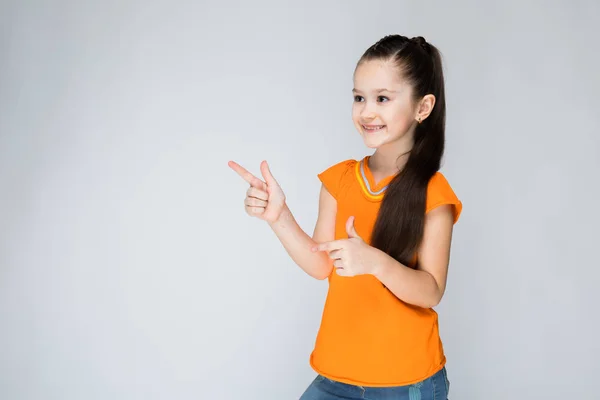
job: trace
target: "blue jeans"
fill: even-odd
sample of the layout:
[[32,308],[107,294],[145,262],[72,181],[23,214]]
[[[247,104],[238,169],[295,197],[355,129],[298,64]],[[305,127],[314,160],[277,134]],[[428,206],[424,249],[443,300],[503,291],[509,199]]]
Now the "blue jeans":
[[434,375],[420,382],[411,385],[390,387],[367,387],[351,385],[331,380],[319,374],[306,390],[299,400],[332,400],[343,399],[348,400],[352,399],[385,400],[447,400],[449,384],[445,367]]

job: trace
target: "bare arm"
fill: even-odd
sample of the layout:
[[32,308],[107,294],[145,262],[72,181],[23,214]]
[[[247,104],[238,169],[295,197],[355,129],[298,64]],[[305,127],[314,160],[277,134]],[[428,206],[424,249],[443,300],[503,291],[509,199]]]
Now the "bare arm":
[[337,203],[334,197],[322,186],[320,194],[318,218],[312,238],[301,229],[287,205],[285,195],[280,186],[271,173],[267,163],[263,161],[260,168],[265,181],[256,177],[240,165],[232,161],[227,164],[250,185],[244,202],[246,212],[250,215],[261,219],[267,222],[273,230],[294,262],[304,270],[309,275],[318,279],[324,279],[329,276],[332,269],[332,262],[325,253],[316,254],[310,250],[321,241],[328,241],[334,239]]
[[383,252],[379,252],[377,266],[374,271],[374,275],[397,297],[407,303],[427,308],[433,307],[439,303],[444,295],[446,284],[453,225],[452,205],[443,205],[429,212],[426,217],[423,241],[418,251],[419,263],[419,268],[415,270],[405,266]]
[[311,251],[312,247],[319,243],[329,241],[334,239],[335,231],[335,219],[337,206],[336,201],[330,193],[322,185],[320,193],[318,219],[313,234],[312,238],[306,233],[300,227],[286,204],[278,220],[268,223],[294,262],[308,274],[317,279],[324,279],[328,277],[332,269],[332,264],[330,259],[326,253],[321,252],[315,253]]

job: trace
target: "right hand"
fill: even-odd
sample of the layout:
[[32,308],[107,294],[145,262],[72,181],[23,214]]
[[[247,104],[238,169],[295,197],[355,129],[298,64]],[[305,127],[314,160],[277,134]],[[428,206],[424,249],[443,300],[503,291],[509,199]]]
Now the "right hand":
[[286,199],[283,191],[280,186],[271,173],[266,160],[261,163],[260,168],[264,181],[256,177],[240,165],[230,160],[228,165],[244,179],[250,186],[247,191],[244,203],[246,211],[248,215],[257,217],[270,223],[277,221],[284,209]]

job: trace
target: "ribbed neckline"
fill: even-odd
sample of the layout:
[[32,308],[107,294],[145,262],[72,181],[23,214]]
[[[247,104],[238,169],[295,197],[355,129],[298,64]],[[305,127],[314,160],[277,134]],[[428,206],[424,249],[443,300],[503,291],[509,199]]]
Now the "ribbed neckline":
[[384,178],[376,184],[372,172],[369,167],[369,160],[371,156],[365,156],[362,162],[363,169],[364,171],[364,175],[366,179],[372,195],[380,191],[388,185],[396,175],[396,174],[391,175]]

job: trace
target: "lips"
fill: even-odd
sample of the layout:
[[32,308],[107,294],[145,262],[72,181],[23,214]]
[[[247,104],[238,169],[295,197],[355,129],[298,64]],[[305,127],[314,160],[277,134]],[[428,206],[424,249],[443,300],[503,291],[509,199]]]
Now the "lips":
[[386,127],[384,126],[386,125],[362,125],[362,126],[365,131],[366,132],[370,133],[374,133],[379,131]]

